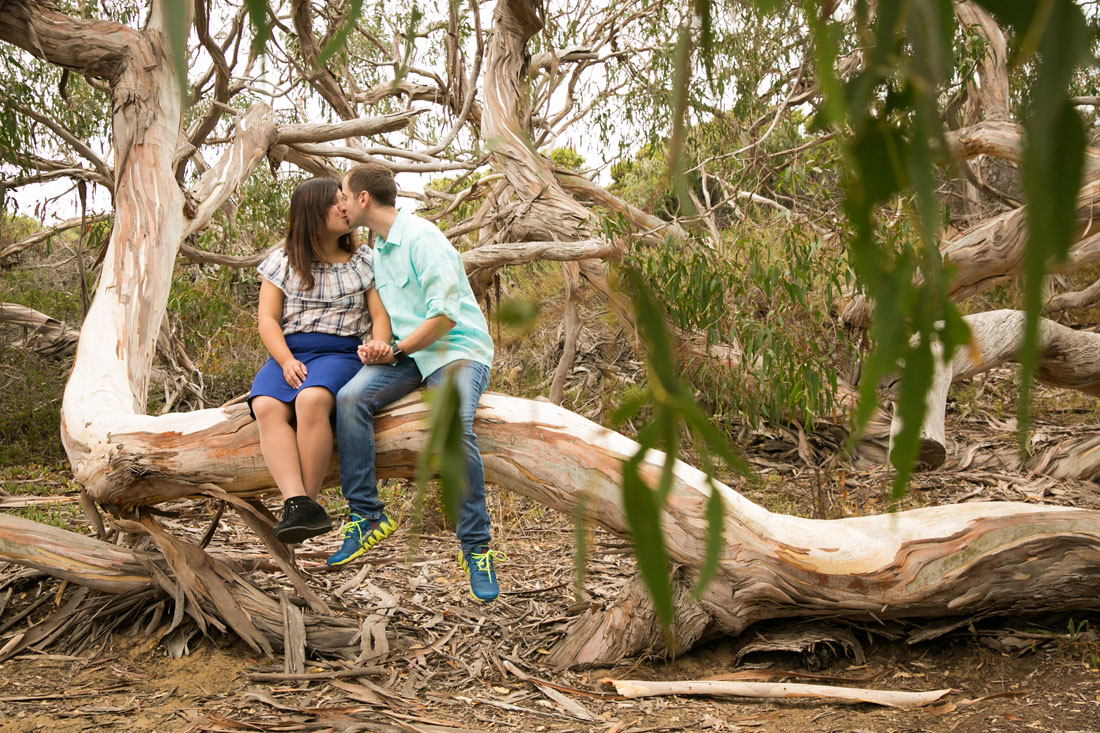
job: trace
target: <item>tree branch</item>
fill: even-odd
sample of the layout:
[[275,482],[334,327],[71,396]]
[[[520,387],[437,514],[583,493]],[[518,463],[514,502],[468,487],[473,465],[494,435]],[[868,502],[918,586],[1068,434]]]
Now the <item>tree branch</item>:
[[130,58],[132,46],[138,42],[139,32],[113,21],[89,20],[63,13],[50,5],[30,0],[7,0],[0,15],[0,39],[19,47],[39,58],[66,69],[111,81],[117,79],[126,61]]

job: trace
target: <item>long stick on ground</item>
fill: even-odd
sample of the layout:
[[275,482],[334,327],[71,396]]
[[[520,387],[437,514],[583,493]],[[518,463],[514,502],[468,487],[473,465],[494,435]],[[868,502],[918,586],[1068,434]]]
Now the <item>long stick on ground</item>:
[[953,691],[949,689],[924,692],[911,692],[828,686],[815,684],[721,681],[648,681],[616,680],[605,677],[600,683],[613,685],[619,694],[628,698],[673,695],[701,695],[764,698],[776,698],[797,699],[810,697],[861,703],[869,703],[902,709],[924,706],[937,701]]

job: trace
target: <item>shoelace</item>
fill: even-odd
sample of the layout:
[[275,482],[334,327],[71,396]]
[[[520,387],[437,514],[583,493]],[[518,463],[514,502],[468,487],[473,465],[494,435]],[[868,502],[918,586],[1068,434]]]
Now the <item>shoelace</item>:
[[347,522],[340,528],[340,534],[345,537],[349,535],[353,528],[358,530],[360,538],[363,535],[362,531],[361,524],[368,521],[366,517],[356,520]]
[[501,551],[491,549],[481,553],[470,553],[471,559],[475,561],[477,570],[481,572],[490,572],[489,560],[491,558],[497,561],[503,561],[507,560],[506,554]]

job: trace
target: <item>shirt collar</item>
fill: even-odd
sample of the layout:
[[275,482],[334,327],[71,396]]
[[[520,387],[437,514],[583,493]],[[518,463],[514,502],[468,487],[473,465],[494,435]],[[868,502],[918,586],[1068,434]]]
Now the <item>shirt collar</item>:
[[389,245],[401,246],[403,235],[407,225],[409,215],[404,209],[399,209],[394,221],[391,226],[387,237],[384,239],[380,236],[376,236],[376,247],[382,249]]

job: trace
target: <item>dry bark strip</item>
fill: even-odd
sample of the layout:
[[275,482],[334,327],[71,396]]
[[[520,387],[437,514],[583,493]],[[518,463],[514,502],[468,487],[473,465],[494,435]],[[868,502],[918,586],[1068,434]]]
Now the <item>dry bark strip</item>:
[[871,703],[884,706],[905,709],[924,706],[936,702],[953,691],[948,689],[925,692],[892,691],[798,683],[741,682],[728,681],[643,681],[603,678],[600,683],[613,685],[619,694],[629,698],[672,695],[698,695],[785,699],[819,698],[857,703]]
[[0,322],[27,329],[27,335],[12,345],[34,351],[45,357],[56,357],[67,356],[75,351],[80,332],[65,323],[29,307],[18,304],[3,302],[0,306]]
[[[151,530],[174,574],[159,569],[160,556],[144,553],[0,512],[0,557],[7,561],[38,569],[81,586],[116,594],[160,588],[176,600],[176,624],[187,612],[203,629],[207,624],[224,628],[223,621],[260,653],[282,650],[287,613],[278,600],[272,598],[219,561],[190,544],[172,536],[146,518],[141,523],[123,520],[120,526],[127,530]],[[358,655],[360,626],[352,619],[334,615],[302,612],[306,649],[353,659]]]

